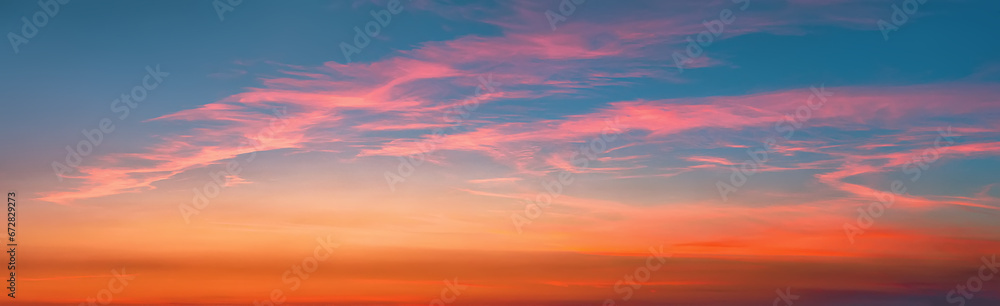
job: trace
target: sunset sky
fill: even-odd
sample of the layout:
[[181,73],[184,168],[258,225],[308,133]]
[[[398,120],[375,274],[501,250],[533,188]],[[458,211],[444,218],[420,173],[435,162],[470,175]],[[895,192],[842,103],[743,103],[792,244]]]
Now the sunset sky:
[[[96,1],[0,1],[0,24],[7,38],[0,50],[0,98],[5,128],[0,129],[0,192],[17,192],[17,298],[2,297],[0,304],[99,304],[400,305],[960,305],[1000,305],[1000,278],[981,277],[1000,249],[1000,2],[987,0],[918,0],[506,1],[373,0],[335,1]],[[972,279],[981,279],[981,290],[957,294]]]

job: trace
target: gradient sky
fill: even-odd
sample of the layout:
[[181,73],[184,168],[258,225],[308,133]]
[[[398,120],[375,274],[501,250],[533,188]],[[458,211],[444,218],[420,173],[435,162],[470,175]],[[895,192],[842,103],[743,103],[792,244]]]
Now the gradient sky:
[[[559,12],[560,1],[399,1],[402,9],[348,62],[342,50],[388,1],[245,1],[220,16],[211,1],[69,1],[25,44],[0,46],[4,130],[0,130],[0,185],[18,196],[18,302],[76,304],[98,296],[121,271],[133,278],[113,298],[113,303],[252,304],[280,289],[288,304],[425,305],[440,297],[448,279],[467,286],[451,305],[600,305],[609,299],[625,305],[777,305],[779,287],[798,296],[795,305],[952,305],[947,293],[977,274],[983,260],[1000,252],[1000,84],[999,2],[983,0],[929,0],[887,36],[878,29],[904,1],[824,0],[676,1],[586,1],[552,27],[545,11]],[[81,131],[98,129],[103,118],[115,126],[76,168],[57,176],[52,163],[66,164],[67,148],[87,139]],[[680,70],[673,60],[726,9],[736,18]],[[0,28],[20,36],[24,18],[42,10],[36,1],[0,1]],[[130,92],[156,67],[168,75],[122,119],[113,101]],[[626,299],[619,281],[647,264],[651,248],[661,248],[672,256]],[[295,287],[283,275],[313,256],[320,239],[340,245]],[[895,181],[907,188],[859,233],[848,231]],[[966,305],[1000,305],[1000,280],[987,281]],[[220,176],[222,187],[212,180],[231,163],[240,173]],[[742,177],[747,180],[722,195],[719,188]],[[757,172],[733,175],[748,159]],[[748,153],[765,150],[767,159],[756,163]],[[555,200],[538,208],[533,202],[548,195]]]

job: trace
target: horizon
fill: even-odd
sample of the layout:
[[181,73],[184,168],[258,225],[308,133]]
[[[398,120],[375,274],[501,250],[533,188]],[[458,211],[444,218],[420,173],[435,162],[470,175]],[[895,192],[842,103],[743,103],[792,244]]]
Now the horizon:
[[525,1],[354,0],[348,1],[89,1],[45,0],[0,2],[0,23],[8,39],[0,54],[5,129],[0,130],[0,185],[8,194],[8,284],[2,304],[365,305],[1000,305],[996,255],[1000,250],[1000,46],[993,37],[1000,25],[998,1],[893,0]]

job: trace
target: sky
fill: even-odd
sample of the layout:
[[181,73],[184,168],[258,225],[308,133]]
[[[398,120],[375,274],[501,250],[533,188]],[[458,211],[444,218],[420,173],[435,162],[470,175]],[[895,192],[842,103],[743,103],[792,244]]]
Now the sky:
[[285,1],[41,1],[0,2],[0,28],[7,38],[0,48],[1,128],[0,187],[17,196],[16,298],[3,297],[2,304],[386,305],[1000,305],[996,258],[1000,250],[1000,46],[996,39],[1000,1],[966,0],[457,1],[425,0]]

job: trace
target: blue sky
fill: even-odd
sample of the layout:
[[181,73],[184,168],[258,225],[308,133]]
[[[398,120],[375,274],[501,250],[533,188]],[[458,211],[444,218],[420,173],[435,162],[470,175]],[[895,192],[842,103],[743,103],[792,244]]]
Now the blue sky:
[[[0,181],[34,203],[27,224],[46,225],[34,263],[55,263],[32,274],[41,280],[103,274],[85,263],[87,256],[108,256],[110,262],[130,260],[156,284],[173,276],[153,267],[188,269],[194,266],[145,253],[194,235],[199,264],[227,261],[226,250],[254,250],[249,230],[301,247],[320,231],[356,247],[343,263],[378,266],[393,262],[383,250],[411,250],[414,260],[449,266],[431,257],[506,254],[537,270],[508,278],[473,272],[495,263],[485,258],[467,266],[438,269],[401,268],[410,273],[396,278],[365,270],[323,275],[294,301],[424,303],[411,297],[438,290],[439,278],[466,274],[482,293],[469,299],[479,303],[500,302],[511,287],[520,290],[518,301],[588,301],[616,295],[614,271],[627,270],[648,246],[666,245],[690,265],[654,282],[634,303],[685,302],[696,304],[770,302],[774,287],[796,282],[821,303],[943,303],[951,286],[997,247],[1000,152],[1000,44],[996,40],[998,1],[928,1],[885,37],[878,20],[892,20],[897,1],[825,0],[751,0],[745,11],[734,1],[584,1],[553,28],[545,14],[571,1],[400,1],[403,8],[348,63],[340,45],[355,40],[354,27],[364,28],[391,1],[244,1],[221,17],[211,1],[69,1],[26,44],[10,45],[10,35],[21,35],[22,19],[43,10],[36,1],[0,2],[0,27],[9,39],[0,50],[0,75],[7,128],[0,131]],[[209,291],[193,283],[189,296],[169,297],[141,284],[123,298],[126,302],[244,303],[256,297],[247,288],[266,293],[273,267],[248,272],[248,287]],[[890,190],[896,181],[909,188],[864,235],[845,231],[880,191]],[[103,118],[116,125],[72,173],[54,174],[53,163],[66,163],[66,148],[87,139],[80,131],[98,129]],[[735,18],[681,71],[673,59],[727,9]],[[169,74],[122,120],[111,102],[141,85],[150,67]],[[574,178],[540,217],[520,223],[546,185],[567,175]],[[190,203],[215,182],[210,176],[235,161],[246,171],[227,175],[211,205],[192,213]],[[70,288],[35,301],[66,302],[90,283],[43,282],[44,288]],[[74,231],[113,237],[90,246],[67,243],[59,234]],[[770,138],[766,162],[751,162],[754,174],[736,174]],[[808,267],[844,269],[827,281],[807,274]],[[543,265],[553,257],[581,272],[570,275]],[[452,121],[454,107],[467,107],[470,100],[476,103],[461,122]],[[326,294],[323,286],[348,286],[356,295]],[[922,264],[935,265],[920,276],[901,272]],[[291,253],[259,254],[283,265]],[[884,288],[912,282],[922,285],[895,292]],[[193,275],[230,275],[224,270],[207,269]],[[1000,296],[986,292],[977,302],[996,302]],[[59,258],[58,247],[82,254]],[[708,299],[691,292],[723,292]],[[594,154],[581,166],[580,150]],[[138,236],[115,236],[124,227]],[[722,268],[744,271],[727,278]],[[409,286],[375,286],[358,280]],[[596,141],[604,144],[602,150],[585,149]],[[870,268],[889,261],[886,271]]]

